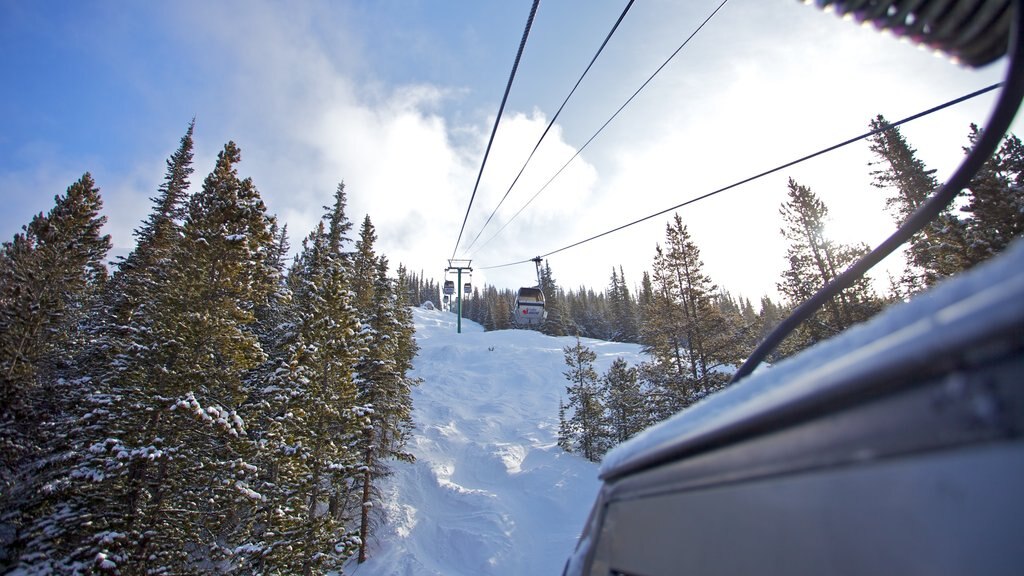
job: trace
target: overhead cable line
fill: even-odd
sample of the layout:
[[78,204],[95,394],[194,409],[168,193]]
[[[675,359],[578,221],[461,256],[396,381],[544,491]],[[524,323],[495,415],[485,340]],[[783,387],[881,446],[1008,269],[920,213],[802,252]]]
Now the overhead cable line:
[[468,206],[452,255],[454,260],[468,218],[493,141],[504,110],[517,69],[539,5],[539,0],[534,0],[522,37],[514,62],[492,130]]
[[723,0],[719,5],[654,72],[583,145],[509,220],[504,223],[500,229],[477,249],[481,249],[495,238],[533,202],[582,152],[636,97],[669,63],[721,9],[729,0]]
[[[918,113],[912,115],[874,130],[852,138],[768,170],[705,194],[607,231],[541,255],[537,257],[544,258],[559,253],[614,233],[716,195],[726,191],[769,175],[875,135],[892,129],[909,122],[982,95],[1003,86],[1003,82],[999,82]],[[531,262],[533,258],[495,266],[479,267],[479,269],[492,269],[516,265]]]
[[767,335],[731,378],[729,384],[735,383],[753,372],[785,338],[835,296],[858,280],[869,270],[935,220],[971,182],[974,177],[999,147],[1024,99],[1024,0],[1019,0],[1007,7],[1012,17],[1009,27],[1009,40],[1007,52],[1009,59],[1004,81],[996,86],[1005,85],[980,136],[951,176],[887,238],[870,252],[864,255],[795,309]]
[[573,87],[551,119],[526,160],[502,198],[487,219],[477,234],[467,247],[466,252],[472,248],[516,184],[538,149],[540,145],[556,121],[562,111],[600,55],[635,1],[630,0],[627,4],[586,68],[580,76]]

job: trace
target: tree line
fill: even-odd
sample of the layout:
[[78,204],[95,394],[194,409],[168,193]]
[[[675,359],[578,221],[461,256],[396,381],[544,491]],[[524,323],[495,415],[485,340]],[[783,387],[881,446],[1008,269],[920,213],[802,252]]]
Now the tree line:
[[[592,368],[596,355],[580,342],[564,348],[567,384],[565,400],[559,405],[559,445],[596,462],[616,444],[726,386],[734,370],[761,339],[783,316],[838,276],[870,249],[866,244],[840,244],[824,234],[829,209],[809,187],[790,178],[787,199],[780,207],[781,233],[788,243],[784,268],[777,287],[784,300],[779,305],[764,297],[756,314],[747,299],[735,300],[704,273],[699,249],[678,213],[666,226],[665,241],[656,245],[652,272],[644,273],[638,297],[631,299],[620,274],[613,270],[605,301],[603,323],[614,325],[625,341],[640,343],[649,360],[632,367],[619,358],[602,376]],[[960,200],[912,238],[905,250],[905,268],[899,276],[890,278],[888,294],[877,294],[867,276],[837,295],[792,333],[769,360],[776,361],[820,342],[872,317],[892,302],[901,301],[1000,252],[1024,233],[1024,149],[1018,137],[1009,134],[965,190]],[[940,186],[933,170],[928,169],[896,127],[874,134],[869,144],[878,161],[872,164],[873,186],[887,192],[887,207],[899,226]],[[582,327],[568,297],[562,305],[556,297],[553,332],[565,332]],[[978,126],[971,124],[966,154],[981,136]],[[880,115],[871,121],[872,130],[890,127]]]
[[191,194],[194,120],[171,157],[148,218],[135,230],[136,247],[109,272],[103,263],[112,241],[100,232],[105,220],[98,188],[88,172],[70,186],[47,214],[38,214],[0,250],[0,568],[27,574],[76,573],[145,574],[175,573],[316,574],[341,570],[350,557],[366,558],[366,545],[378,520],[372,512],[379,480],[389,473],[389,461],[413,459],[404,447],[411,429],[411,389],[419,382],[408,375],[416,352],[405,268],[390,278],[388,258],[375,250],[376,231],[366,215],[353,244],[344,183],[290,264],[287,229],[269,214],[252,179],[239,177],[240,148],[228,141],[200,189]]

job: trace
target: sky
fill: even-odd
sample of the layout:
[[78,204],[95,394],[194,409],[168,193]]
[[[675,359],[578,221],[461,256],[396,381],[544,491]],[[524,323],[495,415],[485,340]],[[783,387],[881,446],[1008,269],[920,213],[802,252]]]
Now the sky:
[[[1002,80],[1005,59],[980,70],[963,68],[932,52],[793,0],[731,0],[543,192],[542,188],[722,1],[637,0],[511,192],[508,188],[546,126],[624,8],[625,2],[541,2],[474,200],[469,200],[532,3],[501,1],[184,1],[169,3],[0,0],[1,112],[6,124],[0,135],[0,239],[7,240],[87,170],[101,187],[113,260],[131,251],[134,231],[147,216],[171,155],[192,118],[196,118],[193,190],[198,190],[226,142],[235,141],[243,152],[239,173],[252,178],[271,212],[287,225],[294,250],[324,212],[339,181],[346,184],[349,217],[358,224],[368,214],[378,233],[378,249],[393,263],[441,280],[450,258],[471,258],[472,282],[510,288],[536,283],[533,264],[500,267],[557,250],[866,132],[875,114],[897,120]],[[895,229],[884,207],[885,193],[871,187],[869,145],[859,143],[680,209],[712,280],[735,296],[773,295],[785,262],[779,210],[789,177],[813,189],[830,209],[829,234],[838,241],[877,244]],[[564,288],[606,288],[613,268],[622,267],[628,284],[636,287],[665,234],[668,214],[548,257],[555,281]],[[989,94],[906,125],[902,133],[941,180],[961,161],[970,122],[984,125],[996,95]],[[508,190],[508,196],[487,227],[480,229]],[[537,198],[502,228],[535,194]]]

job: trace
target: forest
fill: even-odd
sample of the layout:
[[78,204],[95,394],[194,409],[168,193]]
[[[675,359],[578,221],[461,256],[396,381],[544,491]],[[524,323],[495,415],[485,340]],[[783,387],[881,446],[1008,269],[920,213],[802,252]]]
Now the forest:
[[379,481],[389,473],[389,462],[412,459],[403,447],[412,427],[410,390],[419,383],[408,374],[417,351],[402,267],[390,278],[388,258],[375,250],[376,231],[366,215],[353,244],[344,183],[339,185],[321,220],[291,259],[286,229],[268,212],[253,181],[237,174],[242,152],[232,141],[226,144],[199,190],[191,194],[194,120],[171,157],[148,218],[135,231],[137,245],[108,272],[104,261],[112,241],[100,232],[105,221],[99,189],[88,172],[3,246],[0,267],[0,571],[27,574],[105,573],[126,575],[211,572],[245,574],[321,574],[366,557],[366,546],[379,520],[372,511]]

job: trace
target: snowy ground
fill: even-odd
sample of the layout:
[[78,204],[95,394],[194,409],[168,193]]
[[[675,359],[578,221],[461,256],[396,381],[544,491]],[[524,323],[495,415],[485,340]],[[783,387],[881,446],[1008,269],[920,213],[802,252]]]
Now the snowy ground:
[[[484,332],[479,325],[463,320],[462,334],[456,334],[455,315],[444,311],[415,309],[415,321],[420,350],[413,373],[425,381],[413,392],[416,429],[409,447],[418,460],[413,464],[398,463],[384,490],[384,508],[389,520],[371,544],[371,558],[364,565],[349,567],[345,572],[359,576],[425,575],[558,575],[572,550],[598,490],[597,465],[556,447],[558,402],[566,387],[563,347],[576,343],[572,337],[554,338],[526,330]],[[594,367],[602,374],[619,355],[632,364],[640,359],[639,346],[583,339],[584,343],[599,355]]]

